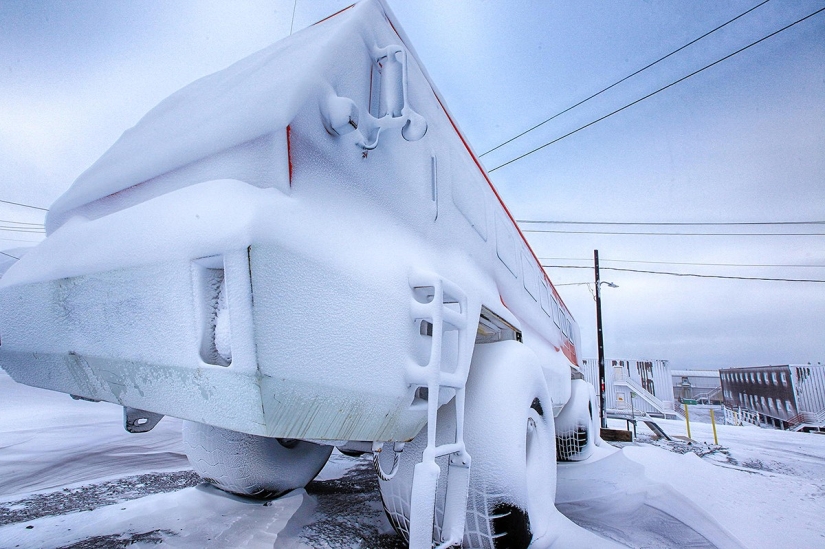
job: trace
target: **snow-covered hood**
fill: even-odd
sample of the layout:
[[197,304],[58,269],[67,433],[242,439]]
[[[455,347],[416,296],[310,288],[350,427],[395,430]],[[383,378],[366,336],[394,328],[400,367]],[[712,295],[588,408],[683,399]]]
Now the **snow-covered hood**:
[[46,220],[47,233],[51,234],[71,217],[72,210],[232,147],[286,127],[304,104],[329,85],[322,81],[327,65],[335,61],[333,53],[342,42],[352,40],[353,27],[367,19],[393,17],[386,5],[380,0],[366,0],[272,45],[218,72],[195,81],[164,100],[149,112],[132,128],[126,131],[103,156],[87,169],[51,207]]

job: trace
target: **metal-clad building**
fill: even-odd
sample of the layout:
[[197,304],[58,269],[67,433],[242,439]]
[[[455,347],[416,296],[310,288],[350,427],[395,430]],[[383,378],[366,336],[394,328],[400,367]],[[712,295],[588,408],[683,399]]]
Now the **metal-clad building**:
[[724,369],[720,373],[725,406],[732,409],[743,408],[756,412],[766,422],[781,428],[798,430],[825,429],[825,368],[820,364],[808,365],[785,365]]
[[720,375],[719,370],[671,370],[672,379],[673,393],[674,400],[681,401],[687,399],[695,400],[702,404],[720,404],[723,400]]
[[[673,391],[672,391],[670,366],[668,360],[651,360],[605,359],[605,408],[608,413],[629,414],[633,411],[660,417],[676,417],[673,407]],[[599,390],[598,359],[589,358],[584,360],[583,374],[586,380]]]

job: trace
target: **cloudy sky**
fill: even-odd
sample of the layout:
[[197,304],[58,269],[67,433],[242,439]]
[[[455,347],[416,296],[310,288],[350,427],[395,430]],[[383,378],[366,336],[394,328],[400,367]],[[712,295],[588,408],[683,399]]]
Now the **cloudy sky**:
[[[580,324],[585,356],[595,356],[595,310],[591,292],[593,249],[599,249],[603,268],[739,277],[825,280],[825,11],[818,14],[643,101],[506,166],[496,167],[623,107],[824,7],[823,0],[771,0],[717,32],[482,158],[506,203],[519,220],[603,223],[735,223],[820,222],[806,225],[726,225],[522,224],[522,228],[563,232],[526,233]],[[58,2],[0,0],[0,200],[46,208],[127,129],[162,99],[197,78],[221,69],[238,60],[348,5],[349,1],[90,1]],[[759,4],[762,0],[689,2],[673,1],[388,0],[473,148],[481,154],[571,106]],[[620,286],[602,289],[606,353],[613,357],[670,359],[674,367],[720,367],[825,361],[825,283],[683,277],[603,269],[602,278]],[[19,230],[43,221],[43,211],[0,203],[0,250],[9,250],[38,236]],[[604,234],[620,233],[716,233],[708,236]],[[734,235],[729,233],[816,233],[820,235]]]

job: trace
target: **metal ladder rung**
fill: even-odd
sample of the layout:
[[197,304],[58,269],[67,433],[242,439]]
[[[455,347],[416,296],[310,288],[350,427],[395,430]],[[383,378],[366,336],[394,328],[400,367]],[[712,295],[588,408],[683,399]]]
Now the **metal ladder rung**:
[[[411,306],[411,315],[414,322],[425,321],[431,323],[431,353],[427,365],[411,364],[407,370],[407,380],[409,384],[428,388],[427,410],[428,422],[428,438],[422,461],[414,467],[410,520],[410,549],[431,549],[434,520],[434,506],[441,467],[434,461],[438,457],[451,455],[448,471],[447,496],[450,509],[445,509],[445,535],[451,539],[463,537],[469,481],[470,459],[463,440],[464,392],[469,366],[469,357],[475,337],[475,329],[468,337],[468,308],[467,297],[459,287],[433,273],[416,272],[408,278],[414,294]],[[438,445],[436,441],[439,396],[443,388],[455,390],[456,425],[455,442]],[[458,346],[453,372],[445,372],[442,367],[444,336],[446,331],[458,331]]]

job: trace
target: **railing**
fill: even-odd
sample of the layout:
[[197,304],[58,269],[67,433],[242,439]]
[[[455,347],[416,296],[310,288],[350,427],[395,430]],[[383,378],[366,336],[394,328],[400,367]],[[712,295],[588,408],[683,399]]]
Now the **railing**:
[[712,389],[714,390],[693,395],[691,398],[698,401],[698,400],[703,399],[709,403],[713,400],[714,396],[721,396],[721,388]]
[[672,405],[665,404],[665,403],[642,387],[640,384],[628,376],[623,375],[619,375],[614,377],[614,385],[623,385],[627,387],[640,398],[646,402],[658,411],[665,417],[675,415]]
[[673,404],[673,411],[679,416],[683,419],[685,419],[686,415],[685,416],[684,406],[680,401],[676,400],[674,400],[672,406]]
[[825,410],[817,412],[801,412],[787,421],[790,427],[790,429],[796,431],[808,426],[820,428],[825,428]]
[[724,409],[725,421],[726,425],[742,426],[746,424],[761,426],[761,424],[758,413],[747,409],[738,408],[735,410],[729,408],[725,405]]

